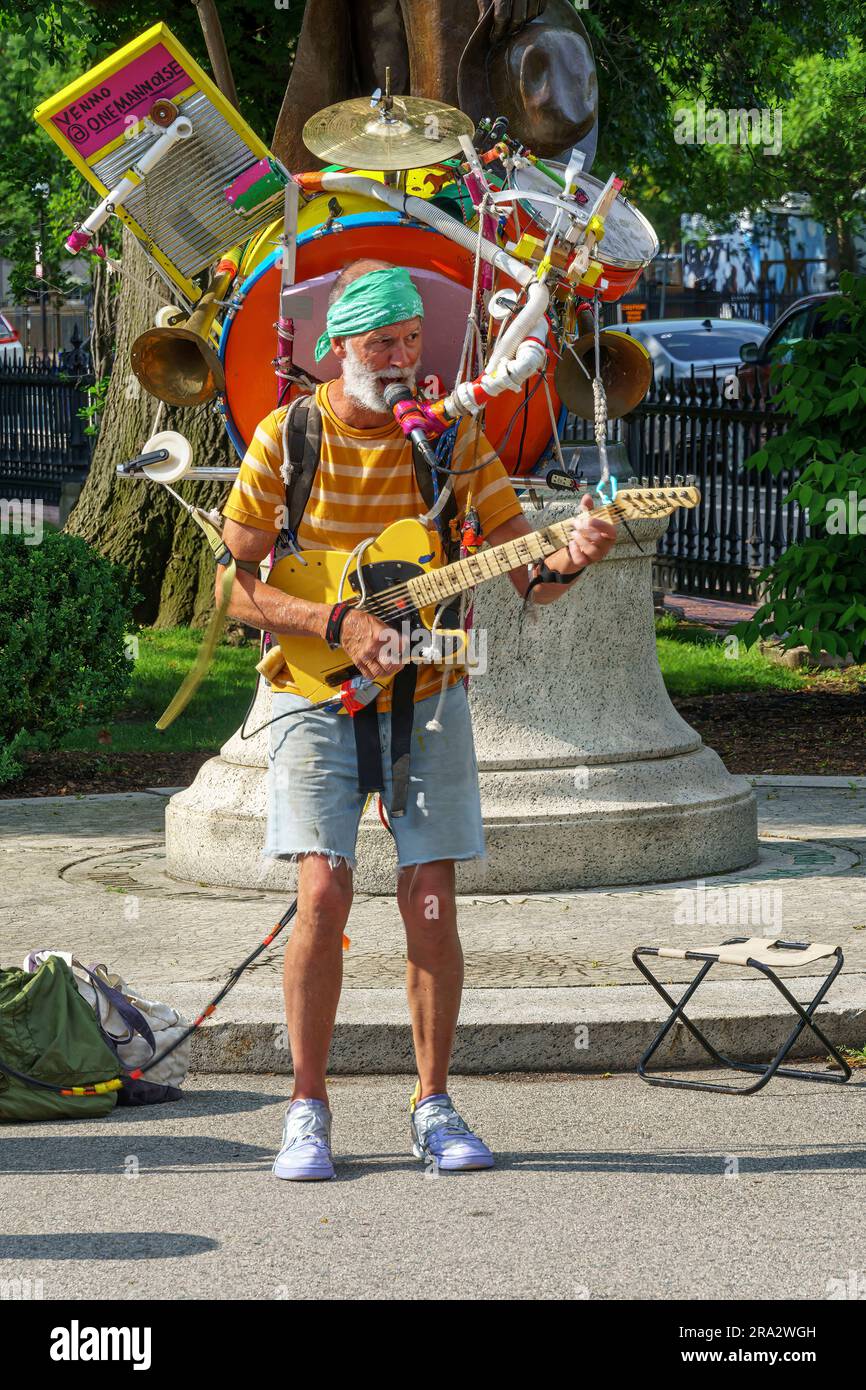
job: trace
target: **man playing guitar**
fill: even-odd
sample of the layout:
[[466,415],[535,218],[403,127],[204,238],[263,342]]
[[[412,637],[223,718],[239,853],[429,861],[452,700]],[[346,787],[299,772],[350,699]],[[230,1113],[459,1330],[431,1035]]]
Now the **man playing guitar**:
[[[274,683],[269,769],[268,854],[298,861],[298,913],[285,954],[284,993],[295,1080],[274,1174],[290,1180],[334,1177],[326,1070],[342,979],[342,938],[351,907],[357,830],[367,797],[358,787],[360,759],[353,727],[359,719],[317,708],[285,686]],[[412,689],[410,791],[403,813],[394,810],[392,769],[385,757],[382,799],[389,812],[398,855],[397,900],[407,937],[407,992],[419,1080],[410,1104],[413,1152],[447,1171],[493,1166],[493,1155],[455,1110],[446,1088],[463,984],[463,959],[456,918],[454,861],[484,856],[484,842],[477,771],[465,685],[456,671],[438,700],[439,673],[422,668]],[[385,387],[396,379],[413,388],[422,353],[423,304],[405,269],[365,259],[347,266],[335,282],[319,356],[331,349],[340,362],[341,376],[316,388],[315,399],[322,421],[320,464],[295,541],[301,550],[347,550],[402,518],[416,518],[426,510],[416,479],[412,448],[384,400]],[[274,546],[285,501],[281,429],[287,406],[260,422],[226,506],[224,539],[239,565],[230,613],[243,623],[274,633],[332,638],[362,675],[372,679],[394,677],[405,665],[391,629],[371,613],[349,606],[335,631],[334,607],[290,596],[259,580],[257,567]],[[509,478],[483,433],[475,440],[474,424],[462,421],[452,457],[457,502],[464,505],[471,477],[472,497],[486,542],[493,545],[531,533]],[[531,600],[545,604],[562,597],[575,574],[605,556],[616,539],[615,526],[591,515],[592,501],[585,496],[568,545],[550,555],[548,565],[515,568],[509,576],[521,597],[535,577]],[[398,735],[389,687],[377,697],[373,722],[385,754]]]

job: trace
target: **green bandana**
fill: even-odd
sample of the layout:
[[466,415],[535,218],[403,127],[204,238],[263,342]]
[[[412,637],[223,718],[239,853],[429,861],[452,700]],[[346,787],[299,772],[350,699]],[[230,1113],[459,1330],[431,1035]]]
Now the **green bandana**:
[[357,335],[385,325],[404,321],[424,314],[423,302],[406,268],[396,266],[367,273],[352,281],[339,299],[327,310],[327,329],[316,342],[315,359],[317,363],[330,351],[332,337]]

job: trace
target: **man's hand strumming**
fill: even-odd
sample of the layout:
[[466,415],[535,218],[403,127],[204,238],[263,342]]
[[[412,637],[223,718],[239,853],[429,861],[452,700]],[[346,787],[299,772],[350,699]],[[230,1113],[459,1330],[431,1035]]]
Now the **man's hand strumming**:
[[[399,634],[372,615],[354,608],[344,619],[339,640],[343,649],[364,676],[370,679],[378,679],[396,674],[407,661],[407,643]],[[393,659],[399,651],[399,659]]]

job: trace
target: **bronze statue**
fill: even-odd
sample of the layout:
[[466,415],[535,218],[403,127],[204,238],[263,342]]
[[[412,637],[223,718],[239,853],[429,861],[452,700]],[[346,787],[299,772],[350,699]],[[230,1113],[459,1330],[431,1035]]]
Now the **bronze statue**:
[[458,106],[477,121],[483,114],[507,116],[510,132],[542,157],[554,157],[577,145],[587,151],[589,169],[597,132],[597,82],[589,37],[569,0],[394,0],[308,0],[293,68],[274,134],[273,150],[286,166],[297,173],[322,166],[303,144],[300,133],[307,118],[328,105],[384,87],[386,65],[391,67],[391,92],[429,98]]

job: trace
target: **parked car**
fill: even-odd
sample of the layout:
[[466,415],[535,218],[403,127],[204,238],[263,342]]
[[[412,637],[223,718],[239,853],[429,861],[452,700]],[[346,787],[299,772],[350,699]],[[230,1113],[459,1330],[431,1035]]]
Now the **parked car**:
[[0,362],[11,363],[24,362],[24,351],[18,334],[2,313],[0,313]]
[[652,357],[656,383],[693,377],[697,379],[734,374],[741,362],[741,349],[746,344],[760,345],[768,333],[766,325],[746,319],[707,318],[683,318],[639,322],[617,325],[617,330],[633,336],[644,345]]
[[837,292],[824,292],[806,296],[793,304],[778,318],[762,341],[756,345],[745,342],[740,350],[741,364],[737,372],[740,383],[753,392],[757,381],[763,395],[772,395],[774,389],[770,384],[770,370],[774,361],[790,362],[791,350],[796,343],[806,338],[819,339],[831,332],[845,326],[844,321],[825,320],[821,312],[822,306],[829,300],[837,296]]

